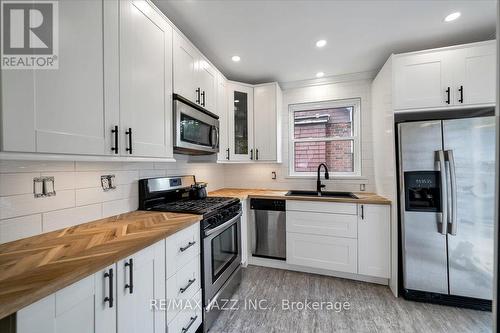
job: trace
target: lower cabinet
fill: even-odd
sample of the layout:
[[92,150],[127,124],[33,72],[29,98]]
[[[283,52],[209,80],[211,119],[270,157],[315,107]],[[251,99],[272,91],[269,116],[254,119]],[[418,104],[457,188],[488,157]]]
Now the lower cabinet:
[[287,244],[287,263],[295,265],[380,278],[390,278],[390,206],[386,205],[338,203],[332,203],[313,201],[288,201],[286,214]]

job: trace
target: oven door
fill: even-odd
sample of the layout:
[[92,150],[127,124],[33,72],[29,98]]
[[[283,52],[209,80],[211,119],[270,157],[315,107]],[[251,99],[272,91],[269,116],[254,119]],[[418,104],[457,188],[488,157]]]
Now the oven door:
[[203,257],[204,292],[204,305],[209,304],[212,299],[217,293],[232,274],[241,264],[241,211],[237,216],[221,225],[210,230],[206,230],[204,234],[203,245],[204,254]]
[[217,153],[219,150],[219,123],[218,119],[180,100],[176,99],[174,102],[175,113],[174,111],[175,137],[175,149],[179,152],[198,154]]

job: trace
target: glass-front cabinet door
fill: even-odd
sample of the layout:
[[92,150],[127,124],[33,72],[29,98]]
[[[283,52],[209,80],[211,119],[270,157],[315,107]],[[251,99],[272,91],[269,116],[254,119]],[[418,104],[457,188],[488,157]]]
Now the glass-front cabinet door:
[[255,154],[253,144],[253,87],[233,82],[228,83],[228,96],[229,103],[228,107],[229,137],[229,146],[228,144],[230,160],[251,160],[255,158]]

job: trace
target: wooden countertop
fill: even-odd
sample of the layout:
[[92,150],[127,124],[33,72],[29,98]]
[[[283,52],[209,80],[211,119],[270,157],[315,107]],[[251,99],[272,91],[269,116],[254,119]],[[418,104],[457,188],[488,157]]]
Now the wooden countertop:
[[312,201],[338,202],[351,203],[374,204],[379,204],[390,205],[391,201],[374,193],[364,192],[353,192],[359,199],[350,198],[328,197],[298,196],[284,196],[289,191],[285,190],[250,189],[223,188],[209,193],[209,196],[217,196],[236,197],[242,200],[249,198],[281,199],[291,200]]
[[5,317],[75,282],[100,270],[201,220],[201,216],[197,215],[172,213],[136,211],[119,215],[55,231],[0,245],[0,319]]

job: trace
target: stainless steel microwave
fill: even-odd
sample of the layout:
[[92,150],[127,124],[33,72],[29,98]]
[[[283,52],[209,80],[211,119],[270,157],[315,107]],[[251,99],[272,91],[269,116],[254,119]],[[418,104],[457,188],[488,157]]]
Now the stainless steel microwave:
[[179,95],[174,94],[173,98],[174,108],[174,151],[177,153],[195,155],[211,154],[219,152],[219,123],[218,116]]

